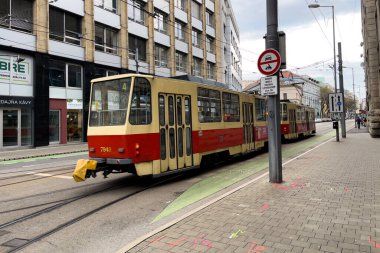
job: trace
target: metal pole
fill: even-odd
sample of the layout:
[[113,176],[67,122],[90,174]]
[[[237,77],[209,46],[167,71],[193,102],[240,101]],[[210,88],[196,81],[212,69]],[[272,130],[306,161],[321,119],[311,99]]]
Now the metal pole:
[[354,114],[356,114],[356,100],[355,91],[354,76],[354,68],[350,68],[352,69],[353,85],[353,94],[354,98],[353,96],[354,100]]
[[[330,6],[332,7],[332,11],[333,27],[333,39],[334,61],[334,79],[335,93],[337,93],[337,85],[336,68],[336,50],[335,33],[335,21],[334,6]],[[339,142],[339,122],[336,131],[336,141]],[[338,122],[340,121],[336,121]]]
[[137,47],[136,50],[135,56],[136,68],[136,73],[139,74],[139,60],[138,62],[139,51]]
[[341,42],[338,42],[338,46],[339,64],[339,76],[340,92],[342,93],[343,111],[341,114],[341,122],[342,134],[342,138],[346,138],[346,122],[345,124],[346,109],[344,95],[344,89],[343,72],[342,57]]
[[[268,101],[268,131],[269,153],[269,176],[270,182],[275,183],[282,183],[282,162],[281,143],[280,120],[280,105],[279,93],[280,86],[279,75],[278,71],[275,75],[277,79],[277,95],[269,96]],[[278,0],[266,0],[267,8],[267,28],[266,45],[266,49],[272,48],[279,51],[278,19]]]

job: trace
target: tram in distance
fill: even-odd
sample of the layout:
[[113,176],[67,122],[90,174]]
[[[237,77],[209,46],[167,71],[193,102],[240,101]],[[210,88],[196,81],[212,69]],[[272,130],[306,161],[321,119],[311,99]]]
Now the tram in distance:
[[[266,107],[266,99],[261,96],[188,81],[147,75],[133,74],[116,75],[92,80],[91,88],[88,129],[88,137],[89,159],[97,162],[96,169],[87,172],[86,177],[96,176],[96,172],[102,171],[105,177],[110,173],[130,172],[135,173],[139,176],[150,175],[156,176],[168,174],[199,167],[202,163],[258,150],[267,146],[268,140],[268,127]],[[281,101],[281,129],[283,139],[295,139],[315,133],[315,114],[312,108],[287,101]]]

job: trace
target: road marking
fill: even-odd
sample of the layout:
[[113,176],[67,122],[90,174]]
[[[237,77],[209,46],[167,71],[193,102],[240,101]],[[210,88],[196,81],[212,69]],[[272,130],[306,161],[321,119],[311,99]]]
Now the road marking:
[[55,175],[54,175],[46,173],[41,173],[31,172],[27,172],[26,174],[39,176],[44,177],[50,177],[64,179],[73,179],[72,176]]
[[[28,165],[22,166],[22,168],[26,168],[38,166],[49,165],[55,164],[59,163],[57,164],[62,164],[62,161],[56,161],[58,162],[44,163],[38,164]],[[70,163],[64,164],[62,165],[74,165],[77,163],[68,162]]]

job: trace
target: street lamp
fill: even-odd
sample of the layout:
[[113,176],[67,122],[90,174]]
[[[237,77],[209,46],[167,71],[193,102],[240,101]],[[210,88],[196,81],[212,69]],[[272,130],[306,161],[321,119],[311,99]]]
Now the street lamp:
[[311,4],[307,6],[310,8],[316,8],[325,7],[332,8],[332,12],[333,26],[333,42],[334,58],[333,56],[334,62],[334,79],[335,93],[337,93],[337,88],[336,71],[336,58],[335,35],[335,22],[334,11],[334,7],[333,5],[329,6],[324,6],[317,4]]
[[[336,52],[335,33],[335,20],[334,11],[334,7],[333,5],[329,6],[329,5],[324,6],[317,4],[311,4],[307,6],[310,8],[316,8],[325,7],[332,8],[333,29],[333,44],[334,58],[333,56],[334,62],[334,79],[335,95],[337,92],[337,86],[336,67]],[[336,130],[336,141],[339,141],[339,127],[337,127]],[[342,93],[345,91],[341,91]],[[344,114],[343,117],[345,117]],[[345,118],[341,119],[344,120],[344,119]],[[343,125],[341,126],[343,127]],[[343,128],[342,129],[343,132]]]

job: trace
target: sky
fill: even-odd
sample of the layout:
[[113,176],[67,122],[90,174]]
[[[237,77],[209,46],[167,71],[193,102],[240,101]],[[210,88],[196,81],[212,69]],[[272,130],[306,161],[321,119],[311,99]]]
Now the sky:
[[[361,9],[360,0],[278,0],[279,24],[278,30],[286,32],[286,47],[287,69],[299,75],[307,75],[316,79],[320,78],[334,87],[333,64],[333,34],[332,7],[326,7],[315,9],[308,8],[309,4],[316,3],[326,6],[334,5],[335,15],[335,28],[336,54],[338,54],[338,41],[342,46],[343,66],[348,67],[343,69],[344,83],[345,90],[352,91],[354,81],[356,97],[365,98],[364,70],[360,65],[364,58],[362,59],[363,47],[359,44],[363,41],[361,31]],[[262,76],[257,69],[257,61],[259,56],[265,49],[265,41],[263,37],[266,32],[266,0],[230,0],[239,29],[240,35],[240,48],[243,60],[242,59],[243,80],[257,80]],[[337,72],[337,85],[339,89],[339,77]]]

